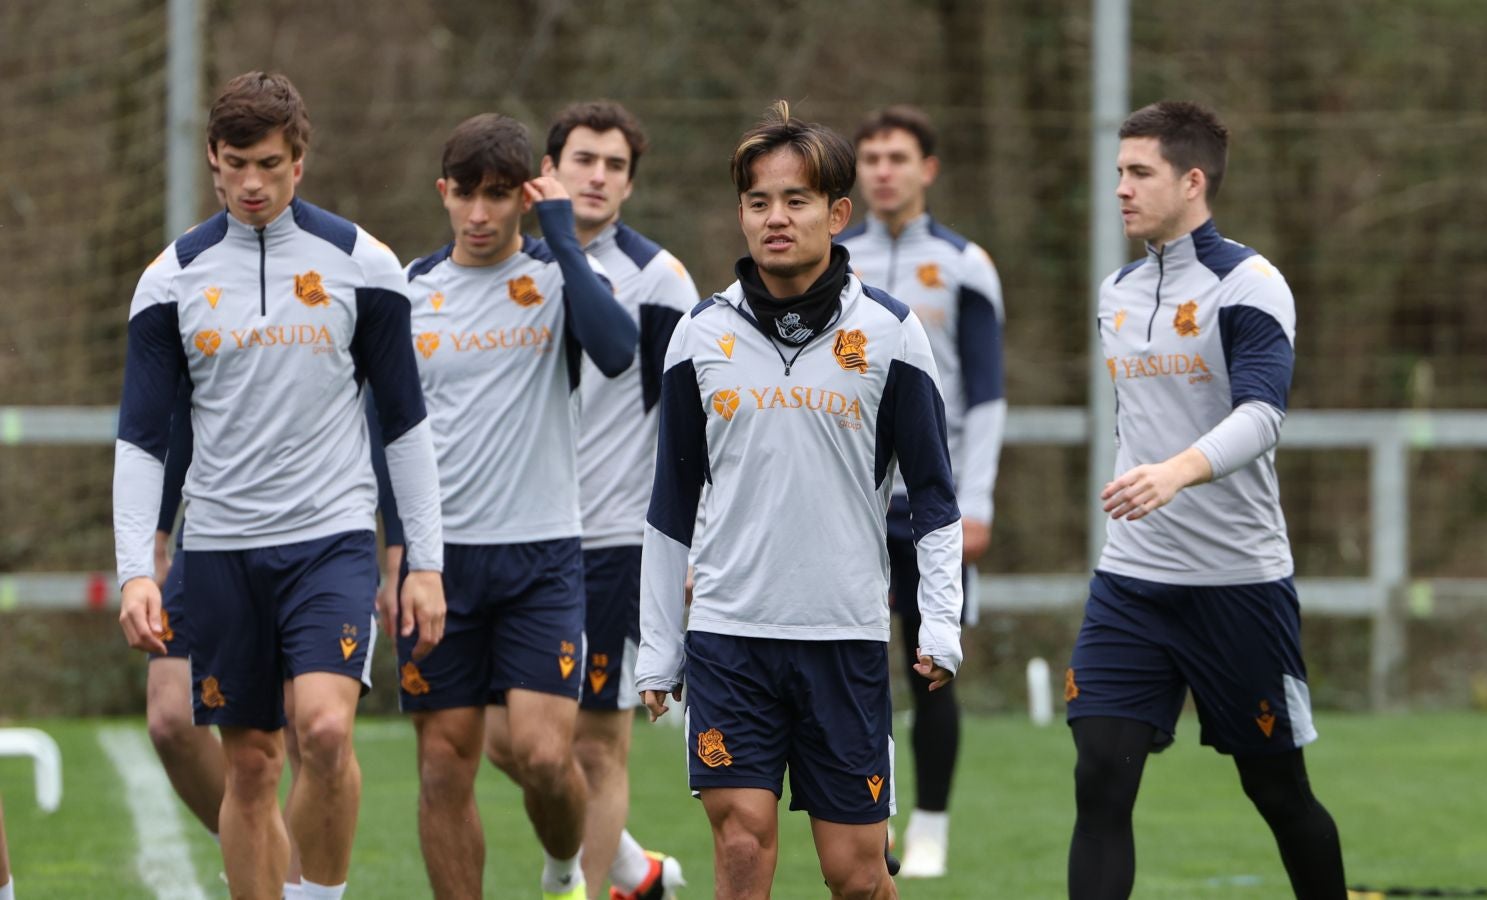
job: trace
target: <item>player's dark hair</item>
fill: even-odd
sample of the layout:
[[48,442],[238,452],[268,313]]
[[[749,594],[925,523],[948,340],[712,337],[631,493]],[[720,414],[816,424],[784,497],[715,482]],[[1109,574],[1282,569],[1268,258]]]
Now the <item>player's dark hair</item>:
[[310,123],[303,99],[291,81],[283,74],[252,71],[234,77],[224,87],[210,109],[207,130],[208,145],[215,151],[219,143],[241,148],[251,146],[278,129],[282,129],[296,161],[303,156],[310,142]]
[[561,161],[561,153],[571,132],[580,125],[599,133],[617,129],[623,135],[630,149],[629,178],[634,178],[640,158],[648,148],[648,141],[638,119],[619,103],[609,100],[597,100],[570,104],[557,114],[548,131],[546,142],[546,152],[555,165]]
[[860,125],[853,140],[854,146],[860,146],[864,140],[895,130],[904,130],[915,138],[924,157],[934,156],[937,143],[937,135],[927,115],[920,109],[911,105],[899,104],[872,112]]
[[1217,195],[1225,173],[1229,132],[1213,111],[1195,102],[1168,100],[1148,105],[1131,114],[1120,127],[1119,134],[1120,139],[1135,137],[1153,137],[1158,139],[1161,156],[1181,174],[1197,167],[1206,177],[1206,198],[1211,203]]
[[474,191],[490,176],[502,190],[518,188],[532,177],[531,146],[529,133],[525,125],[509,117],[494,113],[485,113],[468,118],[457,126],[446,141],[442,159],[442,175],[456,184],[463,191]]
[[764,120],[757,126],[744,134],[732,157],[732,177],[739,194],[744,194],[751,188],[754,180],[752,166],[761,157],[781,148],[788,148],[797,154],[804,163],[807,180],[812,189],[825,194],[832,203],[849,195],[855,182],[856,158],[854,149],[840,134],[823,125],[805,122],[791,116],[787,100],[778,100],[768,111]]

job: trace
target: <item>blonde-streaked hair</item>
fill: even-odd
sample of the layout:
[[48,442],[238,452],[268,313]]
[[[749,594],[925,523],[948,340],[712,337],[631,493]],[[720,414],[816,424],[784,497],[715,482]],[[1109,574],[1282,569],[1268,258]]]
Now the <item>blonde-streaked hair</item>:
[[780,148],[789,148],[802,159],[809,187],[827,196],[832,203],[849,195],[855,182],[856,161],[854,148],[840,134],[823,125],[805,122],[792,116],[788,101],[781,99],[772,105],[759,125],[744,134],[732,157],[731,172],[737,191],[741,195],[751,189],[754,179],[752,166],[760,158]]

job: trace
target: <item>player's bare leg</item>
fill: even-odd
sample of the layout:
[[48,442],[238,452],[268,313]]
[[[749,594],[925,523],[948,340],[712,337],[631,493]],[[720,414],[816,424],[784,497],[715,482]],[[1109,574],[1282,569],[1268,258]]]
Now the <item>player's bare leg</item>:
[[222,854],[231,894],[236,900],[277,900],[281,895],[289,853],[289,843],[278,805],[277,789],[284,762],[282,738],[279,732],[224,725],[221,730],[226,766],[225,792],[220,814]]
[[812,818],[812,831],[823,874],[831,891],[832,900],[893,900],[898,897],[895,883],[888,873],[883,851],[887,836],[887,822],[861,825],[834,823]]
[[[712,828],[715,854],[715,900],[768,900],[778,855],[778,799],[771,790],[757,788],[706,788],[699,793]],[[881,843],[878,857],[881,864]]]
[[301,773],[287,815],[301,855],[303,879],[325,886],[341,885],[346,881],[359,806],[361,782],[359,765],[354,752],[352,731],[361,685],[358,680],[334,673],[312,672],[294,678],[295,722],[301,757]]
[[586,793],[585,780],[574,756],[573,739],[578,709],[577,699],[519,689],[507,690],[505,706],[487,706],[487,753],[495,763],[514,778],[523,790],[526,810],[540,844],[551,861],[573,860],[581,850],[584,827]]
[[156,658],[149,663],[147,678],[147,719],[149,736],[173,787],[184,803],[209,832],[217,834],[225,787],[225,762],[221,745],[210,726],[195,726],[192,716],[193,703],[189,660],[178,658]]
[[586,781],[588,802],[583,838],[583,868],[590,898],[598,898],[612,865],[629,812],[629,790],[628,763],[634,715],[630,710],[590,710],[580,709],[577,720],[574,752]]
[[484,709],[477,707],[464,707],[412,714],[418,740],[419,785],[418,825],[423,857],[435,898],[469,898],[481,896],[485,855],[483,828],[476,805],[474,787],[479,768],[484,730]]
[[286,680],[284,684],[284,699],[286,724],[283,731],[286,756],[290,774],[290,783],[283,809],[283,815],[286,831],[290,833],[290,853],[288,870],[285,878],[286,888],[286,900],[294,900],[293,895],[289,893],[290,886],[298,886],[301,880],[301,864],[298,847],[294,840],[289,820],[289,810],[293,802],[300,775],[302,765],[297,734],[294,724],[293,681]]

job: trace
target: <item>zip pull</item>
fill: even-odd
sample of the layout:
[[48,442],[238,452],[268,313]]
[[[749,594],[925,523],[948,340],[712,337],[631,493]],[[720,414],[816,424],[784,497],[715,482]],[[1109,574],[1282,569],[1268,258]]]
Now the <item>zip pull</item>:
[[787,363],[784,369],[784,376],[789,377],[791,370],[791,366]]

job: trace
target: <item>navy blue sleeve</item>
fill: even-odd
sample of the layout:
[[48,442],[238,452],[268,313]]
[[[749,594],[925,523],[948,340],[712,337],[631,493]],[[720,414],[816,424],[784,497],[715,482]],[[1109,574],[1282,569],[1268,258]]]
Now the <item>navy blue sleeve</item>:
[[1002,327],[991,300],[973,289],[962,286],[959,293],[957,347],[959,353],[966,409],[1004,397]]
[[636,352],[638,331],[636,324],[590,265],[579,244],[574,229],[572,203],[567,199],[542,201],[537,204],[539,220],[546,241],[558,263],[564,279],[564,299],[568,327],[583,349],[607,377],[615,377],[632,365]]
[[691,360],[687,359],[674,366],[662,376],[655,476],[646,522],[680,544],[690,546],[702,487],[710,478],[706,439],[706,421],[695,370]]
[[899,358],[891,363],[878,414],[875,459],[875,484],[881,485],[889,470],[889,462],[895,457],[909,497],[912,532],[915,541],[959,519],[960,513],[955,497],[943,399],[928,373]]
[[169,443],[165,460],[164,477],[160,515],[157,524],[157,530],[169,534],[174,528],[176,516],[181,500],[184,481],[194,452],[194,434],[191,421],[191,399],[193,386],[188,377],[181,377],[179,382],[171,415]]
[[170,431],[171,412],[180,380],[188,376],[184,350],[181,346],[176,304],[151,304],[129,320],[124,385],[119,414],[118,439],[137,446],[163,463],[167,455]]
[[683,314],[680,310],[671,307],[643,302],[640,306],[640,357],[643,405],[644,410],[648,412],[659,402],[666,353],[673,333]]
[[1252,306],[1237,305],[1221,308],[1219,315],[1222,347],[1226,358],[1231,388],[1231,405],[1235,408],[1248,401],[1257,400],[1266,402],[1282,412],[1286,411],[1294,364],[1294,349],[1281,325],[1270,313]]
[[384,443],[379,439],[382,432],[374,391],[367,391],[364,405],[370,440],[371,459],[377,483],[378,493],[378,510],[382,519],[385,545],[390,546],[403,546],[406,541],[389,474]]
[[369,383],[375,398],[383,445],[390,444],[427,418],[411,336],[411,310],[409,302],[404,295],[382,288],[357,288],[357,321],[351,347],[358,383]]

